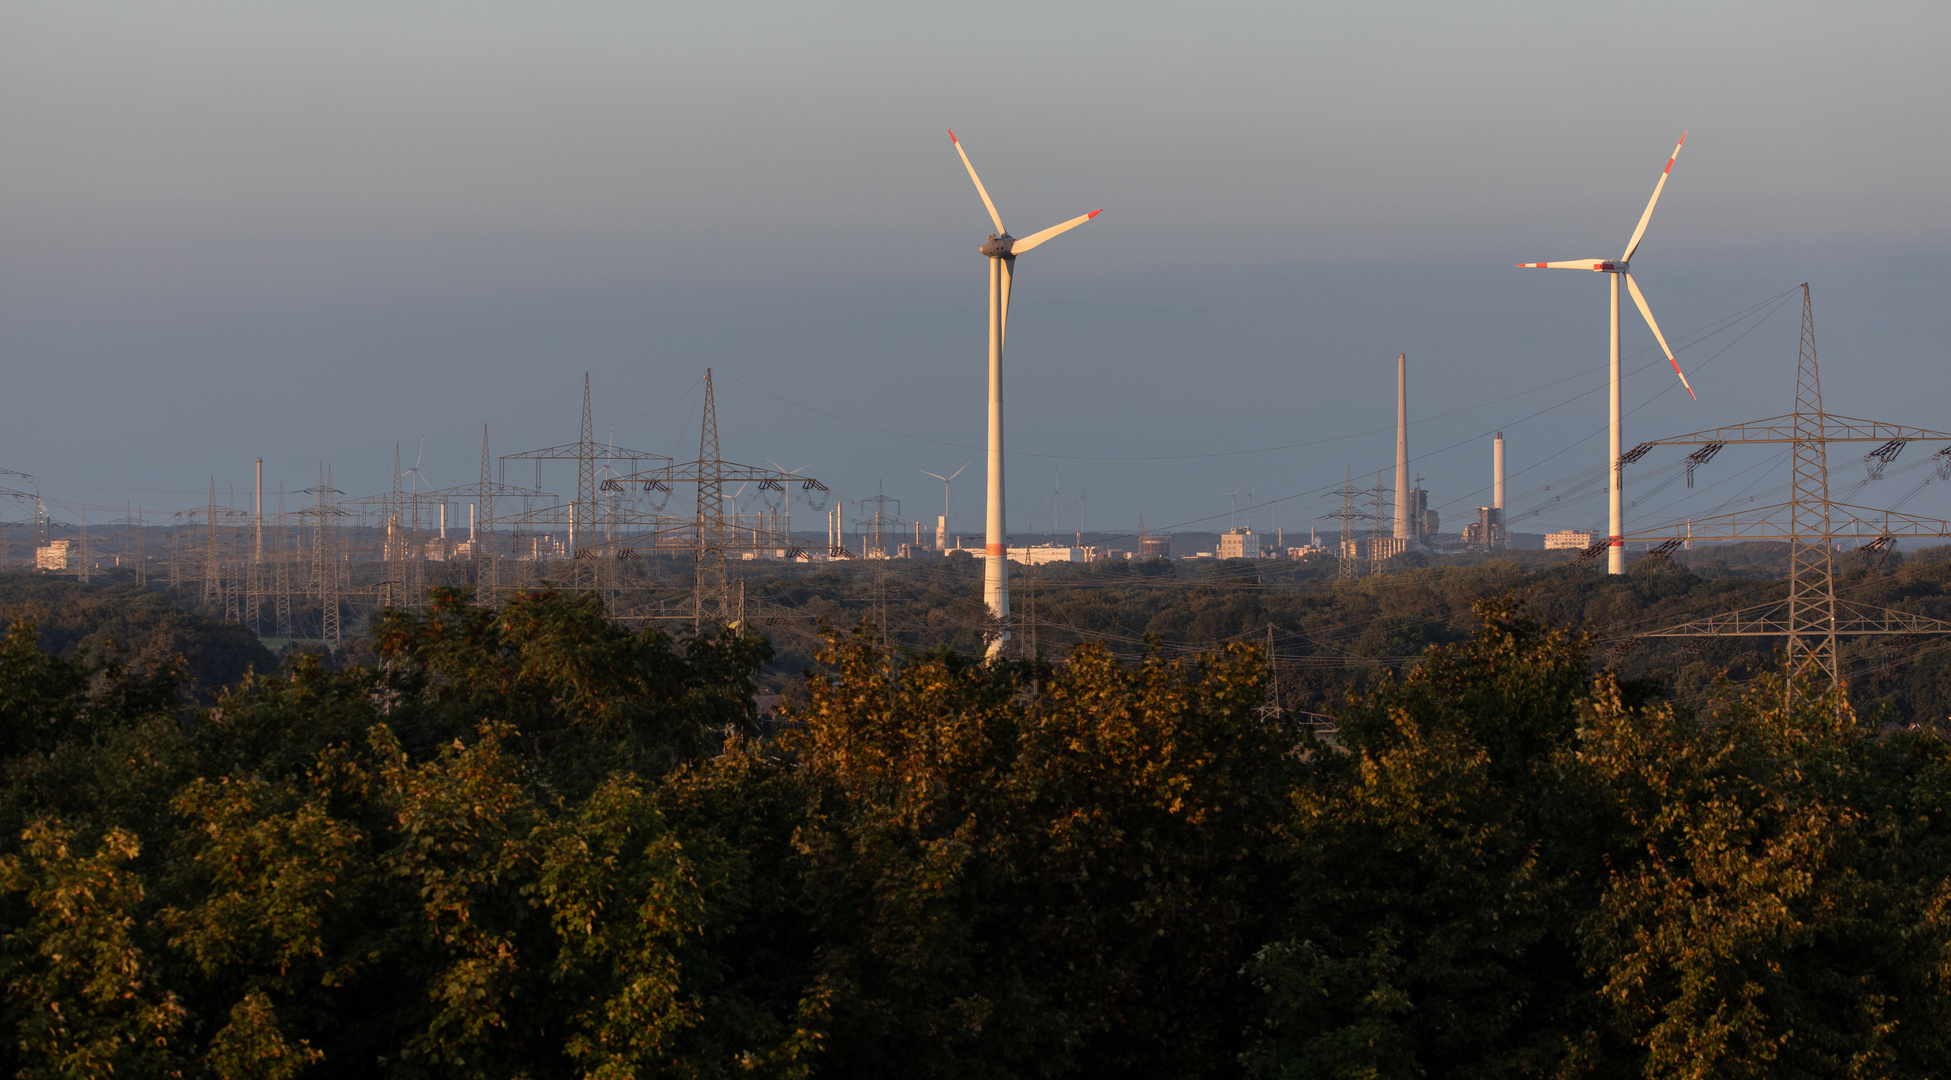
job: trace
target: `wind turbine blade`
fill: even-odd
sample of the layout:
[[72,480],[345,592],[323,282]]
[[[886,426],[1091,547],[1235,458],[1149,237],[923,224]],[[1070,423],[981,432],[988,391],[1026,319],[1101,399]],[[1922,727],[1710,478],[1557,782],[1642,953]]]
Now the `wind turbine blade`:
[[947,483],[950,478],[924,470],[920,470],[923,474],[944,482]]
[[1014,241],[1011,246],[1011,254],[1018,255],[1027,252],[1044,242],[1092,219],[1103,212],[1102,208]]
[[949,134],[987,210],[998,235],[1007,233],[998,212],[968,157],[951,128]]
[[1601,271],[1612,271],[1616,264],[1610,260],[1587,259],[1564,261],[1524,263],[1516,264],[1517,268],[1547,268]]
[[1628,289],[1637,307],[1655,336],[1687,391],[1691,399],[1698,400],[1657,324],[1646,300],[1630,273],[1624,275]]
[[1007,326],[1015,257],[1011,254],[1000,259],[1000,319],[1003,339],[1000,345],[1006,347]]
[[1657,183],[1654,191],[1620,261],[1629,261],[1636,251],[1647,228],[1652,213],[1679,152],[1688,134],[1684,131]]
[[959,476],[972,462],[965,462],[964,466],[957,469],[955,473],[951,474],[944,482],[948,482]]

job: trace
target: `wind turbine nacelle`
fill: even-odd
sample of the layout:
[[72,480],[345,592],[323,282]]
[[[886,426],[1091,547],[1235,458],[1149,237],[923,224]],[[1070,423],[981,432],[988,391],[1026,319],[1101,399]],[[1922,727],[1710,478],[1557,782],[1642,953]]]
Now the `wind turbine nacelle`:
[[979,249],[980,253],[989,258],[1002,258],[1011,254],[1012,249],[1015,238],[1006,233],[999,235],[992,235]]

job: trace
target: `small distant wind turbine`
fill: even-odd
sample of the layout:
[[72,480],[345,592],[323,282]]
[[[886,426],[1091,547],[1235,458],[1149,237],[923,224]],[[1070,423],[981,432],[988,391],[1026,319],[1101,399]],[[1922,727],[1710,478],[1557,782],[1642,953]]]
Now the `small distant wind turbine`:
[[788,469],[768,457],[767,458],[768,463],[773,465],[778,471],[792,475],[798,475],[819,462],[810,462],[795,469]]
[[952,516],[952,480],[958,477],[964,471],[971,462],[966,462],[963,466],[958,468],[954,473],[944,476],[925,470],[919,470],[924,474],[944,482],[945,487],[945,503],[944,516],[945,520]]
[[1253,494],[1250,490],[1237,489],[1230,491],[1219,491],[1214,493],[1228,496],[1230,501],[1229,506],[1229,530],[1236,526],[1237,504],[1238,500],[1242,495],[1251,502]]
[[[407,479],[409,495],[417,495],[419,491],[418,485],[423,482],[427,482],[421,470],[421,465],[424,455],[424,445],[427,434],[423,432],[416,455],[415,464],[402,472],[402,477]],[[433,486],[429,481],[428,486],[429,491],[433,490]]]
[[1587,270],[1609,274],[1611,295],[1609,331],[1610,356],[1609,573],[1624,573],[1622,478],[1621,385],[1620,362],[1620,306],[1619,285],[1622,277],[1635,303],[1691,398],[1696,398],[1644,297],[1629,271],[1630,262],[1643,237],[1665,183],[1688,133],[1683,132],[1621,257],[1615,261],[1590,259],[1517,264],[1519,268],[1557,268]]
[[952,129],[949,133],[996,230],[979,249],[990,261],[989,288],[989,388],[987,464],[988,468],[985,552],[985,601],[996,627],[988,645],[988,656],[998,656],[1009,637],[1007,546],[1003,504],[1004,492],[1002,394],[1002,360],[1015,258],[1102,213],[1102,208],[1019,239],[1012,237]]

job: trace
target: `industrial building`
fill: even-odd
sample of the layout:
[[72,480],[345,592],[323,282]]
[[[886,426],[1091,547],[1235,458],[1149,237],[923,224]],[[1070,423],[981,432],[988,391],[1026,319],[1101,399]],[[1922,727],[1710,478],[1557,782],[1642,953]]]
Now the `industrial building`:
[[1220,536],[1216,556],[1221,559],[1246,558],[1259,558],[1261,553],[1260,548],[1260,538],[1248,527],[1235,527]]
[[79,544],[67,539],[59,539],[35,548],[36,566],[38,570],[66,571],[76,568],[80,553]]

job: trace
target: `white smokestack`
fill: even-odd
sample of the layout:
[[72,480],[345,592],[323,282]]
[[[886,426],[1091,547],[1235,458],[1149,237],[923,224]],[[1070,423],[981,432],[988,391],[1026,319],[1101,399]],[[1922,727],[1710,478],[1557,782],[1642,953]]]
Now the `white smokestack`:
[[1406,354],[1399,354],[1398,363],[1397,441],[1395,483],[1394,538],[1408,542],[1413,536],[1410,515],[1410,487],[1408,463],[1406,401]]
[[1493,449],[1493,508],[1500,510],[1505,509],[1506,446],[1503,432],[1499,431],[1495,437]]

